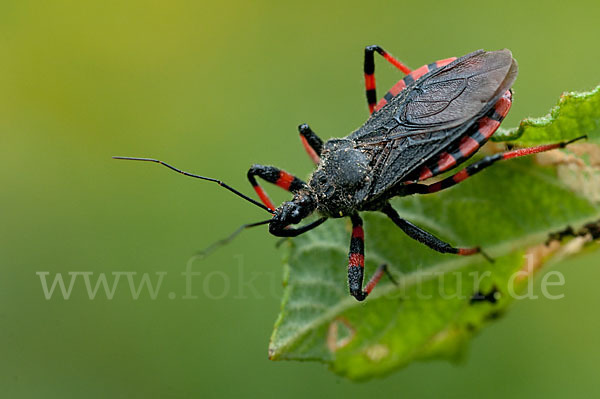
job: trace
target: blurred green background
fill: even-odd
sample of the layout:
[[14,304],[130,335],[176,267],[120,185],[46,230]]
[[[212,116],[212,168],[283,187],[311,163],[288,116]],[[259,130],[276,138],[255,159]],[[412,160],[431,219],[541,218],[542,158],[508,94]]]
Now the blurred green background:
[[[155,165],[110,160],[111,155],[154,156],[185,169],[220,178],[250,194],[245,174],[251,163],[274,164],[305,177],[312,167],[298,140],[296,126],[306,121],[324,138],[346,135],[367,118],[362,72],[363,46],[378,43],[412,67],[479,49],[510,48],[520,65],[513,109],[504,125],[513,127],[522,117],[544,115],[564,90],[587,90],[599,83],[600,3],[596,0],[550,1],[362,2],[200,1],[2,1],[0,5],[0,149],[1,153],[0,398],[285,397],[368,395],[378,397],[599,397],[600,319],[597,308],[600,303],[598,256],[590,253],[555,266],[565,275],[564,300],[519,300],[508,315],[475,338],[463,365],[434,362],[415,364],[386,378],[358,384],[338,378],[318,363],[274,362],[267,360],[267,344],[279,307],[282,251],[274,248],[276,240],[261,227],[247,233],[206,260],[193,260],[193,293],[197,299],[185,299],[185,279],[181,276],[192,253],[244,223],[266,219],[264,212],[211,184],[185,178]],[[166,273],[155,300],[145,291],[134,301],[123,276],[111,301],[101,292],[90,301],[80,275],[67,301],[58,294],[46,301],[37,271],[51,273],[92,272],[94,284],[99,273],[136,272],[135,282],[145,273]],[[381,93],[401,76],[390,66],[377,58],[378,87]],[[279,202],[287,196],[270,187],[271,195]]]

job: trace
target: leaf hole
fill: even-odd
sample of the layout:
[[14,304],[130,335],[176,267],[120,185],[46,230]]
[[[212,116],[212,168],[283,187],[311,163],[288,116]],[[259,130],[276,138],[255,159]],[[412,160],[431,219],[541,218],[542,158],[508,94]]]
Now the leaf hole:
[[330,351],[334,352],[345,346],[349,344],[356,334],[355,330],[349,322],[348,320],[342,317],[338,317],[330,323],[328,331],[327,341],[327,345]]

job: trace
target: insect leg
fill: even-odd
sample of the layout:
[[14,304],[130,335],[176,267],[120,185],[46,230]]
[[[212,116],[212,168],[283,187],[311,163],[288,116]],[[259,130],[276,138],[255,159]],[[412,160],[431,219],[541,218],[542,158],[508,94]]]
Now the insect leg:
[[255,175],[270,183],[277,185],[285,190],[293,193],[306,186],[305,182],[298,178],[284,171],[272,166],[267,166],[256,164],[249,169],[247,175],[248,179],[259,197],[265,206],[274,211],[275,207],[266,193],[256,180]]
[[404,73],[409,74],[412,70],[399,61],[390,54],[377,45],[372,45],[365,48],[364,69],[365,83],[367,102],[369,107],[370,113],[374,112],[377,100],[376,91],[376,86],[374,72],[375,68],[374,59],[374,52],[378,53],[382,56],[389,62]]
[[370,293],[380,280],[385,272],[395,284],[395,282],[385,264],[378,267],[372,278],[368,282],[363,289],[362,287],[364,274],[364,231],[362,225],[362,220],[358,214],[351,215],[351,219],[353,227],[350,244],[348,270],[348,279],[350,294],[359,301],[363,301]]
[[388,203],[380,210],[386,215],[410,237],[441,253],[447,253],[465,256],[480,253],[488,260],[492,263],[492,259],[482,251],[480,247],[464,248],[456,248],[434,236],[430,233],[401,218],[392,206]]
[[319,164],[323,143],[323,142],[312,130],[307,124],[303,124],[298,127],[302,143],[306,151],[315,164]]
[[431,185],[417,184],[406,185],[403,189],[405,194],[424,194],[437,192],[453,186],[462,181],[501,160],[519,157],[547,151],[559,148],[563,148],[567,145],[573,142],[588,137],[582,136],[569,141],[565,141],[553,144],[514,150],[485,157],[479,161],[472,164],[455,174],[449,177]]

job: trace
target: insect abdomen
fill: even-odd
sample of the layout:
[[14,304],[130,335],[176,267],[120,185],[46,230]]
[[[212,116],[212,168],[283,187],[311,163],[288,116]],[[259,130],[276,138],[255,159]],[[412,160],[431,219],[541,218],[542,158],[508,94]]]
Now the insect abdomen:
[[485,116],[481,118],[470,128],[461,137],[458,141],[429,162],[416,173],[410,176],[406,181],[425,180],[451,169],[470,158],[479,148],[487,142],[500,125],[502,121],[509,111],[512,103],[512,94],[509,89],[496,103],[493,108],[488,111]]
[[424,65],[419,68],[414,70],[402,79],[397,82],[383,97],[377,104],[375,107],[375,111],[379,110],[389,102],[392,98],[396,96],[409,85],[413,83],[422,76],[431,71],[435,70],[448,64],[457,59],[455,57],[451,57],[443,60],[439,60],[433,63]]

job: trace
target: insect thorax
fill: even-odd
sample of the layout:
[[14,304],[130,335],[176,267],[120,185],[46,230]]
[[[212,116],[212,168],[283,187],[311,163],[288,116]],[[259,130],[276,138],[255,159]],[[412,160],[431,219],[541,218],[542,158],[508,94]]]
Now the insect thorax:
[[368,185],[370,172],[369,159],[360,151],[355,149],[351,140],[343,139],[332,139],[325,143],[321,157],[321,162],[311,177],[308,184],[317,199],[317,207],[320,212],[331,217],[347,216],[359,209],[364,197],[364,192]]

